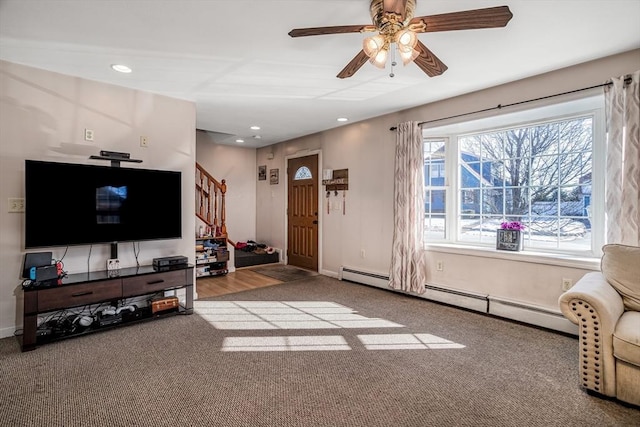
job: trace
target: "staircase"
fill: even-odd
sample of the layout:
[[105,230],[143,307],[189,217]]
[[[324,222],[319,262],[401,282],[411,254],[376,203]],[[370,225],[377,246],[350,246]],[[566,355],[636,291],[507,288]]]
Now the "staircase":
[[210,228],[210,233],[204,233],[216,237],[222,237],[227,238],[226,220],[225,197],[227,189],[226,183],[224,179],[220,182],[205,170],[200,164],[196,162],[196,175],[195,179],[196,191],[196,216],[206,224]]

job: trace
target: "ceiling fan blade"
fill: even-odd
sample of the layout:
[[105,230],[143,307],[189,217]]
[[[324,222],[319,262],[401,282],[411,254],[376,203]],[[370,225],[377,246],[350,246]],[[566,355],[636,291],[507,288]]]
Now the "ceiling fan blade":
[[422,42],[418,41],[415,49],[419,51],[419,55],[413,62],[430,77],[438,76],[444,73],[448,68],[445,64],[430,51]]
[[293,29],[287,34],[292,37],[300,37],[318,35],[338,34],[377,31],[374,25],[350,25],[348,26],[335,26],[325,27],[305,28]]
[[364,52],[364,50],[361,50],[345,67],[345,68],[338,73],[337,77],[342,79],[347,78],[352,76],[361,68],[363,64],[369,60],[369,58]]
[[490,8],[471,10],[428,16],[416,17],[411,20],[409,24],[415,27],[421,26],[424,28],[414,30],[417,32],[434,32],[473,29],[504,27],[513,16],[508,6],[499,6]]

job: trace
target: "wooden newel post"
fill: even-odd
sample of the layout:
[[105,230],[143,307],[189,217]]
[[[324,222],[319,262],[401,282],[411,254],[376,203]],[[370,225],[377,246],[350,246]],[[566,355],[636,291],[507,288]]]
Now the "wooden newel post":
[[226,212],[225,197],[227,189],[226,182],[225,178],[221,182],[221,234],[225,236],[227,235],[226,222]]

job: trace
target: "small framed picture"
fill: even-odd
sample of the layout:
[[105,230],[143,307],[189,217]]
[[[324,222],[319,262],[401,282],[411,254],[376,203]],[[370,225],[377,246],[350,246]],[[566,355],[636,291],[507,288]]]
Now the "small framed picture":
[[279,182],[279,169],[270,169],[270,184],[273,185],[278,184]]
[[261,165],[259,166],[258,167],[258,180],[263,181],[261,180],[266,180],[266,165]]

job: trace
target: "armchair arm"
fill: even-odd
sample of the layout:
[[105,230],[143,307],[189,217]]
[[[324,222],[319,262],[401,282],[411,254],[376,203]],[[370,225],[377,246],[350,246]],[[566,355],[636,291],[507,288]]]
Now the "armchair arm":
[[560,308],[564,316],[575,324],[580,325],[580,318],[576,309],[572,306],[571,301],[581,301],[587,304],[597,313],[600,318],[601,326],[601,332],[612,335],[619,317],[624,313],[624,307],[622,297],[612,286],[608,284],[601,272],[591,272],[582,277],[572,288],[561,295],[559,299]]
[[581,382],[585,388],[609,396],[616,396],[615,359],[613,355],[613,334],[618,320],[624,311],[623,300],[616,290],[608,284],[601,272],[591,272],[582,277],[570,290],[562,294],[559,299],[560,309],[565,317],[579,326],[579,363]]

